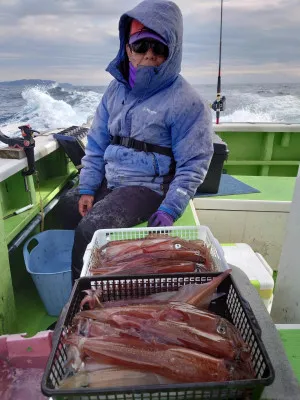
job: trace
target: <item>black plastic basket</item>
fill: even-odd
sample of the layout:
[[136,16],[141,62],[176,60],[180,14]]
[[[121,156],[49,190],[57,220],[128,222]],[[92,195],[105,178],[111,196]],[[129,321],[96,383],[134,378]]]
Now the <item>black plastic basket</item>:
[[191,283],[204,284],[220,273],[194,274],[149,275],[126,277],[122,276],[108,277],[88,277],[79,279],[74,287],[69,301],[62,312],[54,333],[54,339],[52,351],[49,357],[42,381],[42,392],[47,396],[57,399],[106,400],[157,400],[216,399],[259,399],[264,387],[271,384],[274,379],[274,371],[260,336],[261,332],[250,306],[242,298],[231,275],[229,275],[218,288],[218,292],[225,294],[210,304],[210,310],[226,318],[237,327],[246,343],[250,346],[252,363],[257,377],[251,380],[231,381],[227,382],[193,383],[110,388],[104,389],[94,389],[84,388],[69,390],[60,390],[59,384],[65,374],[64,365],[66,358],[66,347],[62,343],[62,335],[67,332],[69,326],[74,316],[79,310],[80,303],[84,295],[81,290],[100,287],[103,292],[103,301],[142,297],[154,293],[165,291],[176,291],[183,285]]

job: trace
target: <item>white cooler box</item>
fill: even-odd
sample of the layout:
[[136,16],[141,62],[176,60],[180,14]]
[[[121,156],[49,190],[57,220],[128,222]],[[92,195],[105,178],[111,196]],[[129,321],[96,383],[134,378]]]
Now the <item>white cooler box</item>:
[[261,254],[254,252],[252,248],[248,244],[242,243],[235,243],[237,244],[223,245],[222,246],[227,263],[237,267],[244,271],[253,285],[258,291],[261,298],[269,312],[271,311],[273,296],[274,284],[273,275],[273,271]]
[[97,230],[94,234],[91,242],[87,247],[87,249],[84,255],[84,263],[81,276],[90,276],[90,268],[93,262],[93,250],[98,249],[110,241],[118,240],[139,239],[143,238],[150,233],[155,233],[164,234],[172,236],[177,236],[183,239],[190,240],[194,240],[199,239],[204,241],[210,248],[211,255],[216,266],[219,271],[224,271],[228,268],[222,248],[216,238],[212,234],[208,227],[204,226],[172,226],[174,227],[142,228],[105,229]]

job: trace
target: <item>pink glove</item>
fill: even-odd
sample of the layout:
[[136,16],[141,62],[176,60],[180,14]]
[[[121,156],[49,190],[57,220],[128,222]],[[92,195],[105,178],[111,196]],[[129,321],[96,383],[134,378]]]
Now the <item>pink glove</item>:
[[160,211],[160,210],[156,212],[149,218],[148,225],[148,227],[169,226],[172,226],[174,222],[174,218],[169,214],[163,211]]

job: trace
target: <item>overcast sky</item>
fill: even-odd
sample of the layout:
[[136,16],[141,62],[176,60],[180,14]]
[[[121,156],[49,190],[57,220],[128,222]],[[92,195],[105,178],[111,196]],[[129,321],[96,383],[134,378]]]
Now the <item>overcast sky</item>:
[[[109,83],[111,77],[104,69],[118,51],[118,22],[120,15],[140,2],[135,0],[0,0],[0,81],[35,78],[49,79],[76,84],[100,85]],[[224,0],[223,29],[223,56],[222,67],[224,83],[281,82],[300,82],[300,0]],[[184,16],[184,47],[182,73],[191,83],[216,83],[218,67],[220,8],[220,0],[176,0]]]

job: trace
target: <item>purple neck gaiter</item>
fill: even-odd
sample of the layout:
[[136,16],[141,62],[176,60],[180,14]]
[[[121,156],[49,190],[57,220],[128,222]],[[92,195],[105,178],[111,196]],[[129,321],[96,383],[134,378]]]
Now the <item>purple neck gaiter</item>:
[[129,64],[129,83],[132,89],[135,83],[137,68],[134,67],[131,63],[130,61]]

